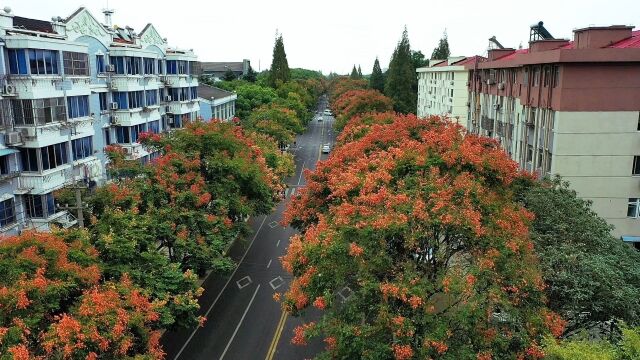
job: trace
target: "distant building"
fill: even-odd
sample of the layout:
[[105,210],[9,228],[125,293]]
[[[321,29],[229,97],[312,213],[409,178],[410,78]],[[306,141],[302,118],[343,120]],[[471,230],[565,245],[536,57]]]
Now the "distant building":
[[200,70],[202,76],[209,77],[217,81],[222,79],[227,71],[230,70],[234,73],[237,78],[248,74],[250,66],[250,60],[245,59],[241,62],[199,62],[199,66]]
[[216,119],[228,121],[235,117],[235,103],[238,95],[234,92],[230,92],[216,87],[200,84],[198,87],[199,100],[200,104],[200,115],[205,120]]
[[86,9],[81,7],[67,18],[55,17],[51,22],[16,16],[7,8],[0,12],[0,137],[0,236],[16,234],[25,229],[47,230],[52,223],[65,227],[76,224],[73,215],[57,207],[54,192],[76,180],[92,185],[106,181],[104,146],[112,144],[122,145],[128,158],[145,162],[159,154],[146,151],[137,141],[141,132],[161,132],[183,127],[186,122],[196,118],[199,113],[197,77],[192,75],[196,58],[193,51],[170,48],[151,23],[137,33],[130,27],[111,26],[112,11],[105,11],[105,23],[101,23]]
[[428,67],[417,68],[418,78],[418,101],[417,116],[422,118],[434,115],[446,116],[459,123],[465,126],[467,125],[468,107],[468,88],[469,70],[479,61],[485,60],[482,57],[474,56],[472,57],[451,57],[446,60],[430,60]]
[[560,174],[582,198],[592,201],[594,210],[616,228],[614,234],[629,242],[640,243],[640,31],[633,31],[631,26],[590,27],[574,30],[573,41],[553,38],[545,30],[532,26],[529,48],[520,50],[501,48],[489,50],[487,61],[478,63],[477,68],[470,70],[468,128],[470,132],[497,139],[508,154],[524,169],[543,175]]

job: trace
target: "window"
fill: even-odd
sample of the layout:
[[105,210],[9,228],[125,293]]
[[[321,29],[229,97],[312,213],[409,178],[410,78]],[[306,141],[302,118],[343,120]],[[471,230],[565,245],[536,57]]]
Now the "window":
[[177,66],[177,61],[175,60],[167,60],[166,63],[166,73],[169,74],[176,74],[178,73]]
[[10,74],[19,74],[24,75],[28,73],[27,68],[27,63],[25,53],[25,49],[8,49],[8,54],[9,70]]
[[149,133],[150,132],[155,133],[159,133],[160,131],[160,121],[158,120],[154,120],[156,121],[150,121],[148,124]]
[[58,67],[58,55],[57,51],[50,50],[32,49],[28,49],[30,72],[33,75],[48,75],[59,74]]
[[127,74],[132,75],[138,75],[142,74],[141,63],[140,65],[141,59],[142,58],[132,57],[125,57],[125,59],[127,70]]
[[[191,98],[192,100],[196,100],[198,96],[197,93],[197,87],[191,87]],[[453,96],[453,90],[451,90],[452,95],[450,96]]]
[[110,56],[111,64],[114,66],[115,74],[125,74],[124,59],[124,57],[120,56]]
[[131,143],[131,140],[129,131],[129,127],[121,126],[119,126],[115,128],[116,132],[116,139],[117,143],[124,144]]
[[127,92],[113,92],[112,95],[113,102],[117,103],[119,109],[129,109],[127,100],[128,96],[127,97]]
[[540,79],[539,80],[540,75],[540,71],[539,67],[534,67],[532,76],[533,78],[533,86],[536,87],[539,85]]
[[39,150],[41,151],[42,169],[43,171],[56,168],[63,165],[68,163],[69,159],[67,153],[67,143],[65,142],[44,147]]
[[523,79],[523,83],[524,85],[528,85],[529,81],[529,68],[527,67],[528,68],[524,68]]
[[158,101],[157,90],[148,90],[145,92],[146,100],[146,106],[149,106],[158,105]]
[[162,67],[163,61],[160,59],[158,59],[157,62],[157,73],[160,74],[164,74],[163,69],[163,65]]
[[16,125],[43,125],[59,121],[63,121],[67,119],[67,110],[64,103],[64,98],[60,97],[61,98],[53,98],[29,100],[12,99],[11,104],[15,122]]
[[181,74],[188,74],[188,62],[186,61],[178,61],[178,73]]
[[137,142],[140,133],[147,131],[146,130],[146,124],[138,124],[140,125],[131,126],[131,142]]
[[144,106],[143,99],[144,95],[144,91],[135,91],[133,92],[128,92],[128,96],[129,108],[132,109],[137,108],[141,108]]
[[108,110],[109,106],[108,93],[106,92],[101,92],[103,93],[99,93],[99,97],[100,109],[102,111]]
[[638,198],[629,198],[628,201],[628,206],[627,217],[634,218],[638,218],[639,214],[640,206],[639,207],[640,199]]
[[97,73],[100,74],[104,73],[106,72],[105,61],[105,56],[103,55],[96,55],[96,65]]
[[632,175],[636,176],[640,176],[640,156],[634,156],[633,162]]
[[15,199],[11,198],[0,202],[0,227],[5,227],[12,224],[16,222],[16,219],[14,205],[14,200]]
[[154,67],[155,59],[151,58],[145,58],[143,59],[144,65],[144,74],[155,74]]
[[38,172],[39,170],[37,154],[38,149],[32,148],[21,148],[20,150],[22,169],[25,172]]
[[551,83],[551,70],[550,66],[546,65],[543,68],[543,85],[544,87],[548,87]]
[[52,192],[44,195],[25,195],[25,204],[27,211],[27,215],[31,218],[47,218],[55,213],[55,201]]
[[71,119],[89,116],[89,111],[88,96],[71,96],[67,97],[68,108],[69,114],[69,118]]
[[111,133],[110,128],[105,128],[104,131],[104,137],[105,145],[110,145],[112,144],[111,137]]
[[66,50],[63,54],[63,62],[64,72],[66,75],[87,76],[89,75],[89,66],[88,55],[83,53],[73,52],[66,52]]
[[78,160],[86,158],[93,155],[92,136],[88,136],[80,139],[72,140],[72,147],[73,161]]
[[9,156],[0,156],[0,175],[5,175],[9,173]]
[[560,69],[558,65],[554,65],[553,68],[553,87],[557,87],[559,83],[560,73]]

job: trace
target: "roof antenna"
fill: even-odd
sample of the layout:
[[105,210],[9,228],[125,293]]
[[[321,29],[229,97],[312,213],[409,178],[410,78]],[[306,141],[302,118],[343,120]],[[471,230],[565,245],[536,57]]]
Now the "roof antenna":
[[105,24],[110,27],[112,27],[112,16],[114,12],[113,10],[109,8],[109,1],[107,0],[107,4],[106,8],[103,9],[102,12],[104,14],[105,20]]

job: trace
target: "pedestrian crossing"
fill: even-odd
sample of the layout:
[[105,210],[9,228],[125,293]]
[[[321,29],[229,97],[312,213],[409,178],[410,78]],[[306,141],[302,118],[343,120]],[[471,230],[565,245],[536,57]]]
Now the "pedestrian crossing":
[[285,198],[293,197],[294,196],[296,192],[296,188],[295,187],[293,188],[287,188],[285,191]]

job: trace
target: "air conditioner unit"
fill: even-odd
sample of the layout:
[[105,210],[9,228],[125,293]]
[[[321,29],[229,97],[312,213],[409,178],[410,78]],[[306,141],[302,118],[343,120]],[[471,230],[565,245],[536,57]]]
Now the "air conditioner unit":
[[456,83],[452,80],[450,82],[451,87],[452,86]]
[[495,79],[490,79],[492,78],[486,80],[487,85],[494,85],[495,83]]
[[116,84],[112,82],[110,83],[109,84],[109,89],[112,91],[117,91],[118,89],[118,88],[117,84]]
[[107,64],[106,67],[106,72],[115,72],[115,65],[111,64]]
[[110,117],[110,124],[113,125],[119,125],[120,123],[120,121],[119,116],[115,115],[114,115]]
[[171,115],[171,117],[168,117],[167,122],[167,123],[172,125],[173,123],[174,125],[174,119]]
[[36,128],[34,127],[26,127],[21,129],[22,133],[22,136],[25,138],[35,138],[37,135]]
[[505,86],[506,85],[502,82],[500,83],[498,83],[497,88],[500,90],[504,90]]
[[144,106],[142,110],[146,112],[151,111],[151,108],[147,106]]
[[168,96],[165,96],[165,101],[168,102],[172,101],[172,97],[170,95],[166,95]]
[[15,145],[20,144],[23,142],[22,138],[22,134],[19,132],[15,131],[13,132],[9,132],[5,134],[5,145]]
[[124,153],[127,154],[131,155],[133,152],[131,147],[123,147]]
[[119,108],[119,104],[116,102],[112,102],[110,106],[110,109],[113,110],[118,110]]
[[16,94],[16,89],[14,85],[4,85],[2,89],[2,95],[7,96],[15,96]]
[[493,108],[496,110],[500,110],[501,106],[499,103],[495,103],[494,105],[493,103]]

